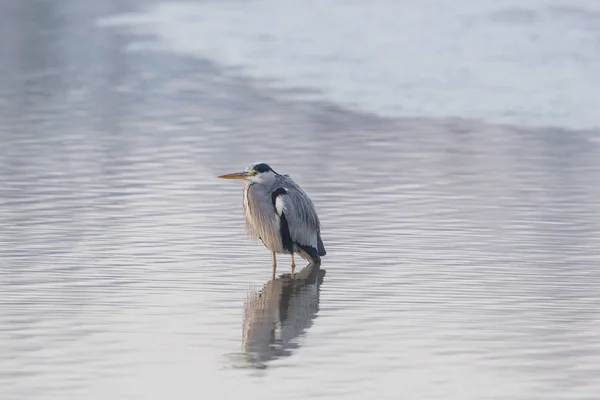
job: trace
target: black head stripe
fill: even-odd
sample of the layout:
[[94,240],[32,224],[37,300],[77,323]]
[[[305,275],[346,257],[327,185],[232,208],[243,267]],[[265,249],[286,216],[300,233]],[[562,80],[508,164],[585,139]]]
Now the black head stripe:
[[272,171],[271,167],[267,164],[265,163],[261,163],[256,165],[252,168],[256,171],[260,173],[269,172],[267,171]]

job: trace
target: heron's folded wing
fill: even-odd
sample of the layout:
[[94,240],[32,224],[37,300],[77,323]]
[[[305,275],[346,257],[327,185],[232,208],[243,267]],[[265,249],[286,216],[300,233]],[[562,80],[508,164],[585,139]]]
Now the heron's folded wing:
[[279,215],[285,214],[286,219],[288,223],[290,235],[293,241],[302,245],[308,245],[316,247],[315,238],[320,233],[320,223],[316,211],[312,202],[303,190],[293,183],[285,182],[288,184],[284,186],[285,192],[278,195],[275,200],[275,206]]

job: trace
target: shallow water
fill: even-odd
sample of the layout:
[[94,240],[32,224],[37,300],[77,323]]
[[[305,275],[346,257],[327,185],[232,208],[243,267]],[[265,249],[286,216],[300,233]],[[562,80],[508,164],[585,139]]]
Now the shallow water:
[[[128,34],[94,27],[97,18],[134,9],[137,5],[120,3],[77,7],[77,2],[14,6],[0,14],[7,40],[0,47],[0,220],[0,399],[258,398],[263,399],[343,398],[500,399],[595,399],[600,391],[600,269],[600,208],[600,132],[521,128],[457,119],[384,119],[323,103],[293,102],[259,82],[240,78],[208,61],[155,52],[127,52]],[[244,238],[240,185],[216,179],[216,175],[239,170],[257,159],[269,162],[275,170],[292,175],[307,191],[319,209],[327,254],[318,280],[313,270],[303,270],[315,280],[292,282],[285,276],[272,283],[269,252]],[[279,274],[289,273],[289,258],[280,256]]]

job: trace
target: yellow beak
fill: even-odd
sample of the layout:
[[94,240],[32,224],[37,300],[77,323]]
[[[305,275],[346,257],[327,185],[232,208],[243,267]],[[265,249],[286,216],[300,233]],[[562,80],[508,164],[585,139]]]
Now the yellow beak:
[[236,180],[246,180],[248,177],[249,176],[247,172],[244,171],[244,172],[233,173],[219,176],[218,178]]

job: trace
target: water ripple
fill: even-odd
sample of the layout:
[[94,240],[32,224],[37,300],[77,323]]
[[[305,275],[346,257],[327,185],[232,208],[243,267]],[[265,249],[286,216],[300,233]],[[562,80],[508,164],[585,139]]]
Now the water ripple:
[[[447,399],[593,399],[600,390],[600,295],[596,286],[600,279],[600,210],[600,147],[589,145],[599,133],[497,126],[475,121],[411,119],[385,120],[323,104],[284,101],[262,83],[230,76],[208,62],[150,53],[126,53],[122,36],[101,31],[94,33],[104,55],[99,61],[77,39],[90,29],[70,7],[60,19],[69,28],[63,36],[31,39],[32,54],[51,56],[43,50],[59,41],[63,48],[80,50],[26,76],[14,59],[28,65],[22,54],[0,48],[0,99],[11,99],[0,110],[0,378],[3,400],[30,398],[195,398],[213,392],[224,398],[346,398],[351,397]],[[275,169],[292,175],[312,197],[322,219],[326,276],[322,282],[292,283],[285,275],[270,283],[270,253],[244,238],[240,186],[217,180],[215,176],[237,170],[256,160],[268,161]],[[289,273],[289,257],[280,256],[278,272]],[[72,76],[73,69],[90,73],[81,83]]]

